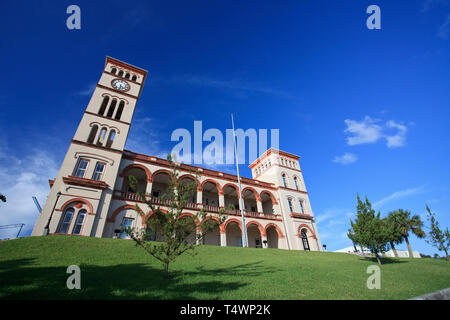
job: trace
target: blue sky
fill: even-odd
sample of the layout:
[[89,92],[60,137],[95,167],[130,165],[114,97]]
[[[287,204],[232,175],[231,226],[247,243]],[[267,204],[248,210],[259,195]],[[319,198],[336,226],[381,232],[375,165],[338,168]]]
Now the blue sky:
[[[0,46],[3,79],[0,88],[0,135],[0,192],[7,196],[9,202],[0,204],[0,224],[26,223],[23,235],[29,234],[38,215],[30,196],[36,195],[42,205],[48,193],[48,180],[55,177],[108,55],[148,70],[149,74],[136,110],[127,145],[128,149],[145,154],[164,155],[176,144],[170,141],[170,134],[179,127],[193,131],[194,120],[202,120],[204,129],[217,128],[223,132],[231,127],[230,114],[235,114],[236,128],[280,129],[280,149],[302,156],[300,161],[322,242],[332,251],[351,244],[345,235],[356,204],[356,194],[366,195],[384,215],[397,208],[407,209],[425,218],[425,203],[429,204],[443,226],[450,226],[449,205],[450,174],[447,165],[449,156],[450,58],[450,0],[386,1],[318,1],[243,1],[239,2],[211,1],[129,1],[10,1],[0,3],[2,39]],[[381,7],[381,30],[368,30],[366,9],[371,3]],[[75,3],[81,8],[81,30],[68,30],[66,8]],[[429,254],[438,252],[424,241],[412,237],[412,249]],[[251,177],[248,162],[240,167],[242,176]],[[235,173],[234,166],[220,166],[220,170]]]

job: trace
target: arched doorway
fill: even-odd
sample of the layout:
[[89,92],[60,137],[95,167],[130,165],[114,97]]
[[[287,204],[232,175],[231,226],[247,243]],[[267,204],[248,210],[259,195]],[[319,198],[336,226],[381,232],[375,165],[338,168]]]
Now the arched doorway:
[[258,216],[257,209],[256,196],[256,192],[255,192],[250,189],[247,189],[243,191],[243,197],[245,210],[250,214],[255,214],[253,215]]
[[262,236],[257,224],[252,223],[250,224],[249,224],[247,228],[248,246],[250,248],[262,248]]
[[272,198],[268,192],[263,191],[260,196],[261,198],[263,213],[269,215],[274,214],[273,205],[274,205],[272,199]]
[[[213,228],[204,235],[202,244],[207,245],[219,246],[221,245],[220,240],[220,229],[219,224],[216,220],[212,219],[206,219],[208,220],[202,222],[202,228]],[[208,226],[204,225],[208,223]]]
[[275,227],[274,226],[270,226],[266,229],[267,241],[267,247],[270,248],[276,248],[280,247],[278,245],[279,238],[278,233]]
[[[123,178],[122,191],[123,192],[127,194],[131,194],[130,196],[137,193],[141,194],[145,194],[147,185],[148,178],[146,172],[141,168],[137,167],[134,167],[127,170]],[[132,176],[137,179],[137,184],[135,188],[135,190],[134,191],[131,185],[130,186],[129,176]]]
[[229,246],[233,246],[242,247],[242,233],[240,227],[238,223],[233,221],[233,222],[228,223],[226,226],[226,245]]
[[202,189],[202,197],[203,197],[202,202],[205,206],[206,205],[217,207],[219,206],[219,194],[218,189],[215,183],[209,181],[205,183],[204,182]]
[[193,244],[197,243],[196,242],[196,225],[194,219],[190,216],[181,216],[180,219],[181,220],[183,224],[176,232],[184,238],[186,242]]
[[310,248],[308,240],[307,233],[306,229],[302,229],[301,232],[301,238],[304,250],[308,250],[309,252]]
[[232,207],[238,211],[239,207],[238,188],[236,186],[232,185],[227,185],[223,187],[224,197],[224,203],[226,208]]
[[169,187],[169,182],[171,178],[169,174],[166,172],[158,172],[160,173],[156,173],[153,177],[152,192],[152,197],[156,198],[160,198],[164,196],[166,200],[169,199],[168,189]]
[[187,176],[183,176],[185,177],[181,177],[179,183],[186,192],[188,191],[191,193],[188,195],[186,195],[187,199],[186,198],[187,202],[192,203],[197,203],[197,183],[193,177]]

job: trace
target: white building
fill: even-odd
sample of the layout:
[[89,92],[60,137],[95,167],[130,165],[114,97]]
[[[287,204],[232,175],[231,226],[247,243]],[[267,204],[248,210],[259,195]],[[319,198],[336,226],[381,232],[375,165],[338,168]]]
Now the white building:
[[[33,229],[32,236],[45,235],[48,221],[50,234],[69,234],[96,237],[126,237],[121,231],[121,226],[141,227],[152,215],[147,206],[129,187],[127,176],[132,175],[138,179],[139,183],[136,191],[145,193],[147,198],[162,209],[167,208],[167,203],[161,201],[161,195],[166,192],[170,176],[170,165],[167,160],[148,155],[140,154],[124,149],[137,102],[141,94],[147,71],[107,56],[104,69],[89,103],[82,117],[56,178],[50,181],[50,191],[42,211]],[[181,168],[181,179],[197,183],[197,192],[183,215],[187,219],[203,208],[214,216],[220,209],[233,204],[236,210],[227,210],[227,219],[204,239],[205,244],[228,246],[241,246],[241,227],[247,228],[249,247],[267,247],[297,250],[321,250],[321,245],[298,157],[289,153],[273,149],[269,149],[251,164],[253,179],[241,178],[243,193],[239,193],[236,175],[183,164]],[[246,226],[241,225],[239,202],[240,197],[244,199]],[[142,218],[135,210],[136,203],[147,214]],[[196,178],[190,171],[200,171],[200,179]],[[194,221],[200,228],[202,221]]]

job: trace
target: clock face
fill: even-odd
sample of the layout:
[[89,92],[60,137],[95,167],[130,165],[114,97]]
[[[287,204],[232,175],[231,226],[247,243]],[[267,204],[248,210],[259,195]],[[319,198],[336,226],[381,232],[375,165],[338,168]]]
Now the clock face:
[[112,80],[111,84],[113,87],[114,88],[121,91],[128,91],[130,88],[129,84],[125,81],[121,79],[115,79],[113,80]]

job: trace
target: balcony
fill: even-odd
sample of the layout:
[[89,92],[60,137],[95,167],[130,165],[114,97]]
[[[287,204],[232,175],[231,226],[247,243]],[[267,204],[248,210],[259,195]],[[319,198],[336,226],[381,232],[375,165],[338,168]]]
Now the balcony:
[[289,215],[294,218],[298,218],[310,220],[313,220],[313,216],[307,214],[299,213],[298,213],[293,212]]
[[[128,192],[124,192],[119,190],[115,190],[113,196],[114,199],[129,201],[140,202],[145,202],[143,196],[135,193]],[[244,210],[244,216],[248,217],[281,221],[281,215],[250,211],[248,210]],[[198,210],[205,209],[206,212],[211,213],[219,213],[219,211],[222,207],[197,203],[187,203],[185,209]],[[149,194],[148,193],[145,197],[147,201],[151,201],[151,203],[155,205],[166,206],[170,206],[173,202],[173,200],[163,199],[156,197],[154,197]],[[241,211],[238,209],[234,209],[224,208],[226,215],[241,216]]]

